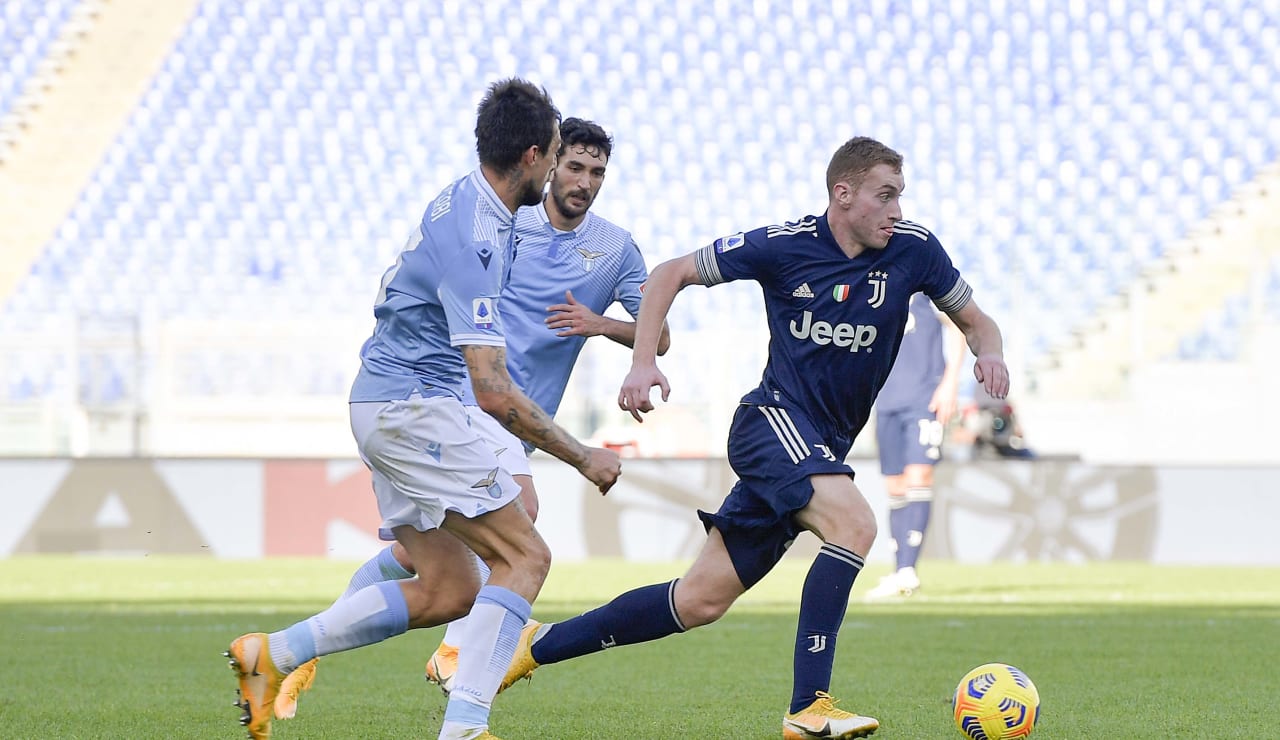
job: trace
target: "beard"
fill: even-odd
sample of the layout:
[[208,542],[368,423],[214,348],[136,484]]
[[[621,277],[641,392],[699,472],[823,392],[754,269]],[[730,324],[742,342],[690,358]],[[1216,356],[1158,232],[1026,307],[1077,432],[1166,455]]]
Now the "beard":
[[519,201],[521,206],[530,206],[539,204],[542,200],[543,190],[544,183],[536,183],[530,180],[526,182]]
[[575,195],[576,193],[564,194],[566,193],[557,192],[553,186],[551,193],[552,200],[556,208],[563,217],[567,219],[575,219],[584,215],[590,208],[592,201],[585,193],[581,194],[585,201],[585,204],[581,208],[572,206],[568,201],[569,195]]

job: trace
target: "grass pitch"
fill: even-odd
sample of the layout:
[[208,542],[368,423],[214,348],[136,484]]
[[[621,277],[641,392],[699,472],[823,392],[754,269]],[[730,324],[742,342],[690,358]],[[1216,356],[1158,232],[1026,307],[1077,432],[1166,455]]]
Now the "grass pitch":
[[[832,690],[845,707],[880,718],[879,738],[957,739],[948,705],[954,685],[970,667],[995,660],[1023,668],[1039,687],[1043,710],[1034,738],[1274,738],[1280,716],[1280,569],[1155,567],[1134,564],[961,566],[927,562],[922,570],[927,590],[907,602],[867,605],[859,599],[885,569],[873,567],[859,579],[840,638]],[[220,652],[240,632],[279,629],[322,608],[343,589],[354,564],[323,561],[220,562],[202,559],[18,558],[0,562],[0,735],[9,738],[243,738],[232,703],[235,683]],[[806,563],[787,560],[717,624],[646,645],[631,646],[543,668],[496,701],[492,729],[503,738],[777,738],[789,695],[796,605]],[[443,633],[439,627],[326,658],[295,720],[275,723],[275,739],[435,737],[445,698],[422,680],[423,663]],[[557,564],[533,614],[542,621],[566,618],[630,588],[680,575],[684,564],[650,565],[597,562]]]

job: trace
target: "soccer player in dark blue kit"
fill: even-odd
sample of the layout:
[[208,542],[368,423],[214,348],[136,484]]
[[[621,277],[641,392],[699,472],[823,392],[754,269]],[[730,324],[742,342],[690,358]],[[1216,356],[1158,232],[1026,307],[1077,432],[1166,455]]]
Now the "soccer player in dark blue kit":
[[876,402],[876,434],[880,462],[890,500],[889,524],[897,568],[866,594],[867,601],[913,595],[921,586],[916,567],[931,514],[935,465],[942,460],[942,443],[946,426],[956,412],[960,366],[963,361],[963,344],[957,336],[948,341],[945,333],[959,333],[951,322],[941,319],[925,295],[917,293],[910,300],[908,320],[896,360]]
[[620,390],[619,405],[637,418],[653,409],[650,390],[657,385],[665,401],[671,391],[655,357],[660,330],[675,296],[683,287],[752,279],[761,285],[770,332],[769,357],[761,384],[742,398],[729,432],[728,458],[739,479],[716,513],[698,512],[708,534],[702,551],[682,578],[633,590],[596,609],[555,625],[527,624],[503,687],[538,667],[612,647],[653,640],[713,622],[777,563],[793,540],[806,529],[824,541],[803,585],[793,663],[793,696],[783,720],[783,738],[849,738],[870,736],[880,725],[876,719],[838,709],[829,692],[837,636],[854,580],[876,535],[876,520],[844,460],[891,368],[906,325],[910,295],[923,291],[962,331],[976,358],[975,377],[993,396],[1004,397],[1009,387],[999,328],[978,306],[938,240],[922,226],[903,221],[899,201],[903,189],[902,156],[880,142],[859,136],[838,148],[827,170],[828,208],[826,214],[723,237],[702,249],[658,266],[650,276],[638,317],[632,367]]

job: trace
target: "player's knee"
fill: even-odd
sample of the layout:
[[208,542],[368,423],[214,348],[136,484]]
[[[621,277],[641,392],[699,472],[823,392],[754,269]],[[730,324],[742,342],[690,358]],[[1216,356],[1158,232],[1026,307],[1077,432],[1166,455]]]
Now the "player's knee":
[[820,498],[816,494],[810,505],[798,514],[797,519],[800,525],[819,535],[823,541],[849,549],[864,556],[874,541],[877,533],[877,522],[871,507],[861,495],[824,495]]
[[526,570],[530,575],[537,578],[540,584],[545,579],[549,572],[552,560],[551,550],[539,536],[525,551]]
[[904,474],[898,474],[900,475],[886,476],[885,480],[886,490],[890,496],[901,496],[905,495],[908,485]]
[[679,601],[676,610],[681,622],[686,629],[691,629],[709,624],[721,618],[732,604],[732,600],[719,599],[702,594],[695,594]]
[[470,611],[478,591],[479,585],[478,581],[453,581],[433,584],[417,579],[402,581],[402,587],[409,616],[409,625],[411,629],[430,627],[449,622],[467,615]]
[[875,539],[878,532],[878,523],[873,513],[868,508],[867,510],[858,512],[854,526],[855,535],[865,541],[866,545],[863,549],[857,551],[866,553],[866,550]]
[[439,609],[443,622],[452,621],[466,616],[470,611],[474,603],[477,592],[473,593],[469,592],[459,591],[450,594],[442,600]]
[[531,521],[536,521],[539,509],[539,503],[536,494],[522,495],[521,500],[525,510]]
[[392,543],[392,555],[398,564],[407,571],[412,574],[416,574],[416,570],[408,552],[398,541]]
[[[502,560],[505,566],[504,580],[509,579],[517,593],[526,594],[536,594],[549,573],[552,559],[550,549],[540,537],[535,535],[522,541],[506,553]],[[494,574],[499,574],[500,567],[491,566]]]
[[519,475],[514,477],[520,487],[519,501],[531,521],[536,521],[539,509],[539,503],[537,493],[531,476]]
[[853,505],[823,533],[824,541],[844,547],[863,556],[868,552],[878,533],[877,521],[870,507]]
[[930,465],[908,465],[902,477],[904,479],[901,488],[903,495],[909,488],[932,487],[934,479],[934,468]]
[[700,569],[696,563],[694,568],[676,584],[673,596],[675,610],[682,625],[687,629],[703,626],[719,620],[728,610],[742,591],[736,575],[731,569],[727,573],[717,569]]

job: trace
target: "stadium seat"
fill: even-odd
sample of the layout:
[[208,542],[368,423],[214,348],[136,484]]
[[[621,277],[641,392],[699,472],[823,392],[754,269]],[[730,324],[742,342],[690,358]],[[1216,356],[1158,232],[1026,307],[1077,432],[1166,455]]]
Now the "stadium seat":
[[[316,284],[337,294],[334,305],[361,305],[428,198],[450,177],[473,165],[469,121],[482,81],[518,69],[547,83],[565,112],[597,118],[618,137],[614,165],[598,209],[634,232],[651,265],[695,248],[722,233],[820,210],[823,183],[813,181],[838,139],[863,132],[888,140],[906,155],[909,215],[935,230],[998,319],[1020,310],[1036,353],[1055,344],[1260,169],[1276,162],[1280,130],[1280,36],[1269,22],[1275,1],[1209,1],[1195,18],[1178,8],[1155,14],[1144,0],[1118,0],[1104,6],[951,2],[951,14],[924,3],[833,4],[819,24],[760,4],[744,14],[730,4],[659,9],[612,0],[573,8],[573,24],[517,3],[410,2],[379,4],[204,1],[41,259],[0,310],[0,322],[23,322],[51,308],[41,295],[67,295],[66,312],[164,310],[196,318],[263,314],[281,307],[305,317]],[[72,1],[16,0],[0,10],[0,116],[71,10]],[[259,390],[293,383],[298,369],[277,357],[253,372],[223,373],[234,361],[209,357],[208,370],[192,376],[193,390]],[[50,392],[48,366],[6,371],[0,391],[14,397]],[[673,313],[678,331],[714,329],[734,303],[718,306],[712,293],[704,308]],[[317,393],[341,393],[345,369],[315,368],[303,384]],[[1230,345],[1190,337],[1177,353],[1230,354]],[[1010,270],[1038,299],[1015,307],[1008,296]],[[485,38],[485,21],[500,24],[524,44]],[[107,300],[78,289],[88,283],[116,286]],[[587,29],[585,45],[560,43],[571,29]],[[103,396],[130,391],[126,381],[100,387]]]

